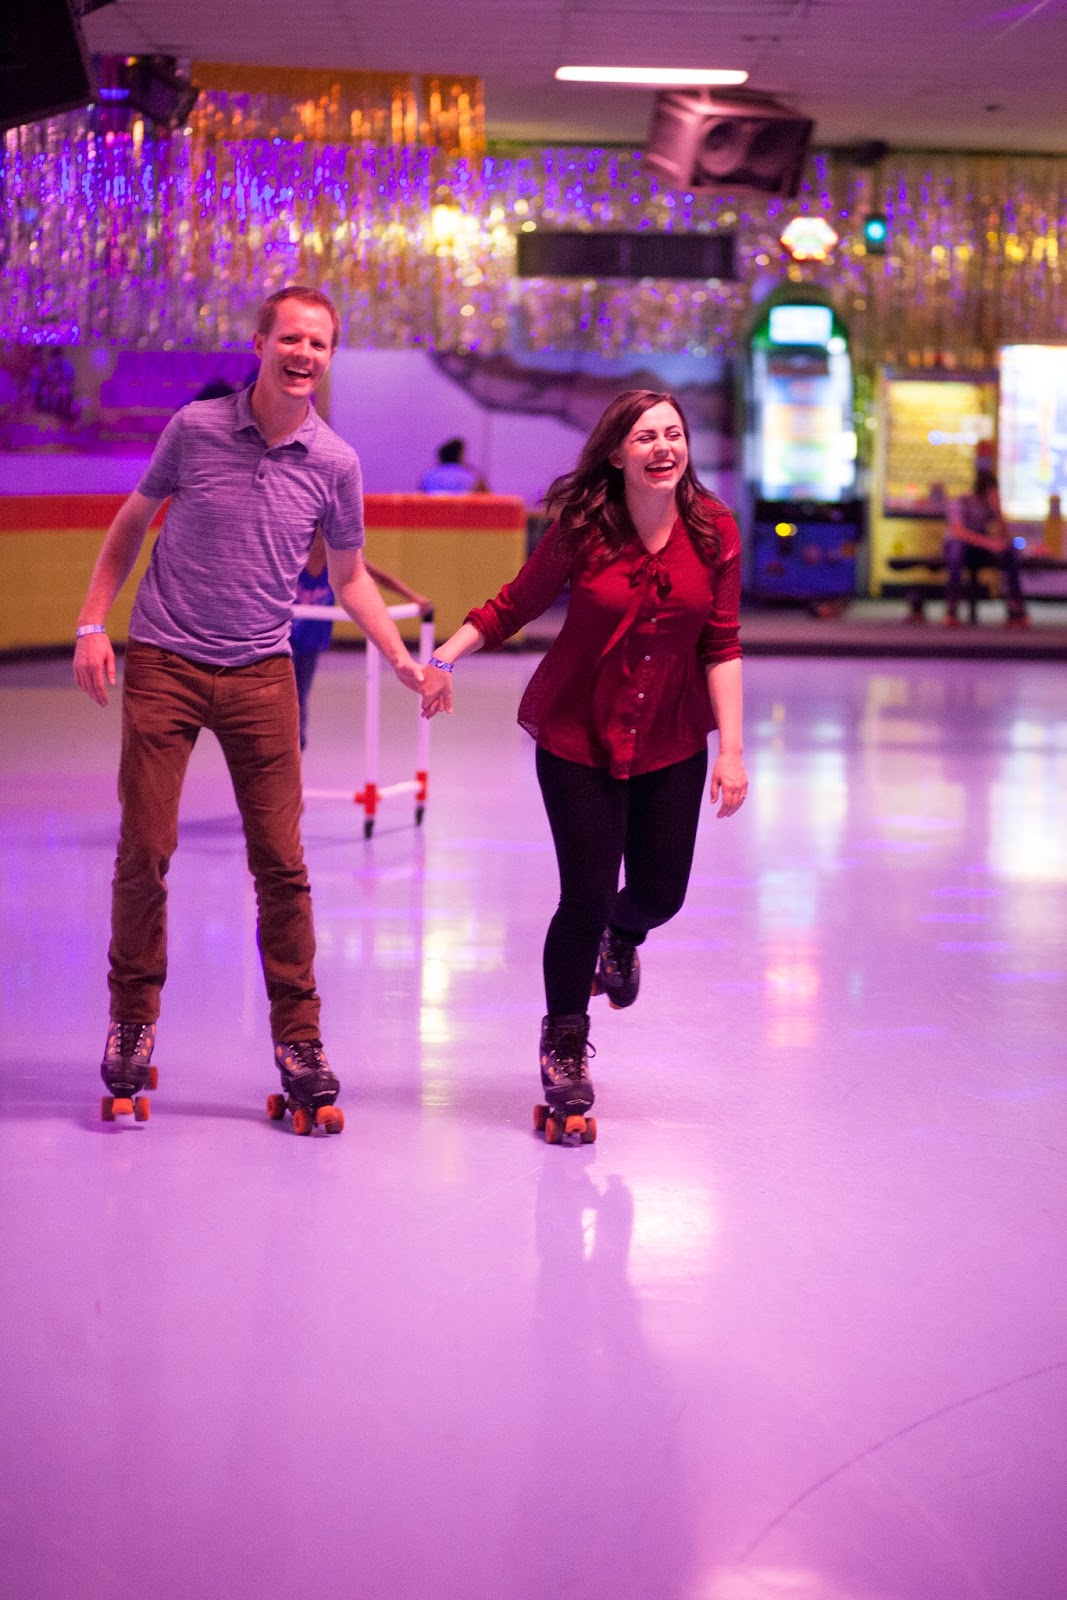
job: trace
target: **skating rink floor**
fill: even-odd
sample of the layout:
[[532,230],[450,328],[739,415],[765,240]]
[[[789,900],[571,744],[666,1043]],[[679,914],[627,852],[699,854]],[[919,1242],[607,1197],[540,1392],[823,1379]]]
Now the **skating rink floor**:
[[[556,897],[554,861],[516,705],[533,656],[479,658],[456,671],[457,714],[434,723],[431,807],[417,833],[406,800],[389,805],[369,845],[349,804],[309,801],[304,828],[315,898],[326,1045],[343,1082],[344,1136],[301,1139],[263,1114],[275,1081],[241,837],[218,747],[205,735],[191,767],[171,885],[171,967],[156,1055],[163,1076],[147,1126],[98,1120],[119,716],[78,697],[62,660],[0,666],[3,967],[0,1096],[0,1591],[6,1600],[1065,1600],[1067,1576],[1067,676],[1059,663],[754,658],[747,664],[749,804],[730,822],[705,814],[687,907],[645,947],[643,993],[630,1013],[593,1003],[599,1142],[583,1149],[548,1148],[533,1134],[542,934]],[[359,785],[361,658],[330,656],[315,690],[308,785]],[[385,780],[414,767],[414,702],[389,685]]]

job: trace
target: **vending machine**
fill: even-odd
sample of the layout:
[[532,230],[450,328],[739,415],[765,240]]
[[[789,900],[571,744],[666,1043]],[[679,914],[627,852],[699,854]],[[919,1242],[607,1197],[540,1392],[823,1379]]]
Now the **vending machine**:
[[864,530],[864,506],[856,496],[856,436],[854,431],[852,370],[846,331],[830,304],[811,298],[775,297],[759,318],[750,337],[746,367],[744,460],[750,507],[746,587],[755,598],[809,601],[845,599],[856,592],[856,555]]

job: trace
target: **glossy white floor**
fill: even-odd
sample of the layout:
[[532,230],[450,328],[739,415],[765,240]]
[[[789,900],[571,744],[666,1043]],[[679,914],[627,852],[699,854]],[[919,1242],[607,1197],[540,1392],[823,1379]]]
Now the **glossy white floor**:
[[[3,966],[0,1555],[5,1600],[502,1600],[1061,1600],[1067,1592],[1067,1051],[1067,676],[1054,664],[756,659],[748,665],[750,804],[732,823],[705,818],[688,906],[646,949],[644,992],[632,1013],[594,1009],[600,1139],[593,1148],[550,1149],[532,1134],[541,933],[555,901],[554,863],[515,706],[532,658],[477,659],[457,674],[458,714],[435,725],[432,803],[421,834],[398,803],[365,846],[352,807],[312,803],[306,817],[329,1051],[344,1081],[345,1135],[305,1140],[265,1120],[262,1100],[274,1083],[242,847],[217,746],[205,738],[193,761],[172,885],[172,964],[157,1052],[163,1077],[147,1127],[97,1120],[118,717],[77,699],[62,662],[0,668]],[[330,657],[316,691],[308,782],[358,781],[356,657]],[[407,705],[387,777],[410,767]]]

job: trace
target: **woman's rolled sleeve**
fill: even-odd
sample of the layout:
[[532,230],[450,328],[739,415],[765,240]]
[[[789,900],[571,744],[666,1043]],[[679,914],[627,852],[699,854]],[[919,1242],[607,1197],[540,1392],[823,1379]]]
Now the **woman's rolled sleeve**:
[[703,667],[713,666],[742,656],[739,628],[741,581],[741,563],[739,549],[721,562],[718,568],[711,610],[698,638],[698,659]]

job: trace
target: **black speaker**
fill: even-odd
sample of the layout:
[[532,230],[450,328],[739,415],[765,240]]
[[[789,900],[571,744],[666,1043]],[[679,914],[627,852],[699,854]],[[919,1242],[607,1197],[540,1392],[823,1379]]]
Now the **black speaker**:
[[95,84],[90,62],[72,0],[0,0],[0,130],[39,120],[92,103],[95,97]]
[[729,94],[699,89],[659,94],[656,99],[646,150],[646,162],[676,187],[690,189],[750,188],[791,198],[796,194],[814,123],[767,96],[742,91]]
[[594,279],[716,279],[732,282],[736,276],[734,235],[721,230],[711,234],[537,231],[517,234],[517,269],[519,277],[572,277]]

